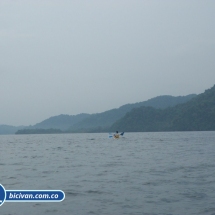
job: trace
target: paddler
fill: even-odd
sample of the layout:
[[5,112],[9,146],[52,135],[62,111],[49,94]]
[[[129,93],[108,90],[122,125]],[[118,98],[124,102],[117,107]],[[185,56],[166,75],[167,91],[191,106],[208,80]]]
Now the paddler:
[[119,138],[119,135],[117,130],[116,133],[114,135],[115,138]]

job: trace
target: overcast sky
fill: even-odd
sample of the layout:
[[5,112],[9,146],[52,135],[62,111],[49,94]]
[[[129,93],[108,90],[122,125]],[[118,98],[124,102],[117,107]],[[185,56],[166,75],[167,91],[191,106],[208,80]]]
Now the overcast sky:
[[129,0],[28,0],[0,0],[0,102],[1,106],[0,113],[0,124],[17,125],[32,125],[50,117],[61,114],[75,115],[79,113],[93,113],[102,112],[129,103],[144,101],[160,95],[171,95],[175,96],[202,93],[206,89],[211,88],[215,83],[215,0],[210,0]]

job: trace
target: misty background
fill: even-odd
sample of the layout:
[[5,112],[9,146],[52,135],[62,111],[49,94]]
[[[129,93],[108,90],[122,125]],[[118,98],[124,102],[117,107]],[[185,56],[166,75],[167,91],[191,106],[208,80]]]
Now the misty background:
[[44,1],[22,0],[12,1],[0,0],[0,101],[1,105],[0,118],[0,124],[17,125],[27,125],[34,124],[54,115],[65,114],[73,115],[81,113],[95,113],[105,111],[129,103],[144,101],[156,96],[163,95],[179,96],[194,93],[198,94],[211,87],[215,84],[215,63],[214,59],[215,53],[215,1],[211,0],[181,0],[176,1],[168,0],[158,1],[117,0],[101,1],[97,0],[87,1],[48,0]]

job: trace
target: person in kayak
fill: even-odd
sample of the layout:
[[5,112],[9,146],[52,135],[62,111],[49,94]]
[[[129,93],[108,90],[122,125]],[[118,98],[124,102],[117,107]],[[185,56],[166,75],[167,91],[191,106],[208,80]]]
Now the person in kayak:
[[115,138],[119,138],[119,135],[117,130],[116,133],[114,135]]

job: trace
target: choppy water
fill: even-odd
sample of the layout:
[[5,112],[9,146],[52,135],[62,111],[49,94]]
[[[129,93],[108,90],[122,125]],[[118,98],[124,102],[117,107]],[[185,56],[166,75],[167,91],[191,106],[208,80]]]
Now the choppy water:
[[108,138],[108,134],[69,134],[47,135],[0,135],[0,182],[7,190],[12,189],[22,190],[27,189],[31,190],[40,189],[59,189],[64,191],[66,195],[65,200],[59,203],[5,203],[0,208],[0,215],[46,214],[67,215],[71,214],[83,215],[90,214],[101,215],[105,214],[112,215],[135,214],[148,215],[195,215],[215,215],[215,132],[174,132],[170,133],[126,133],[124,138],[116,140]]

